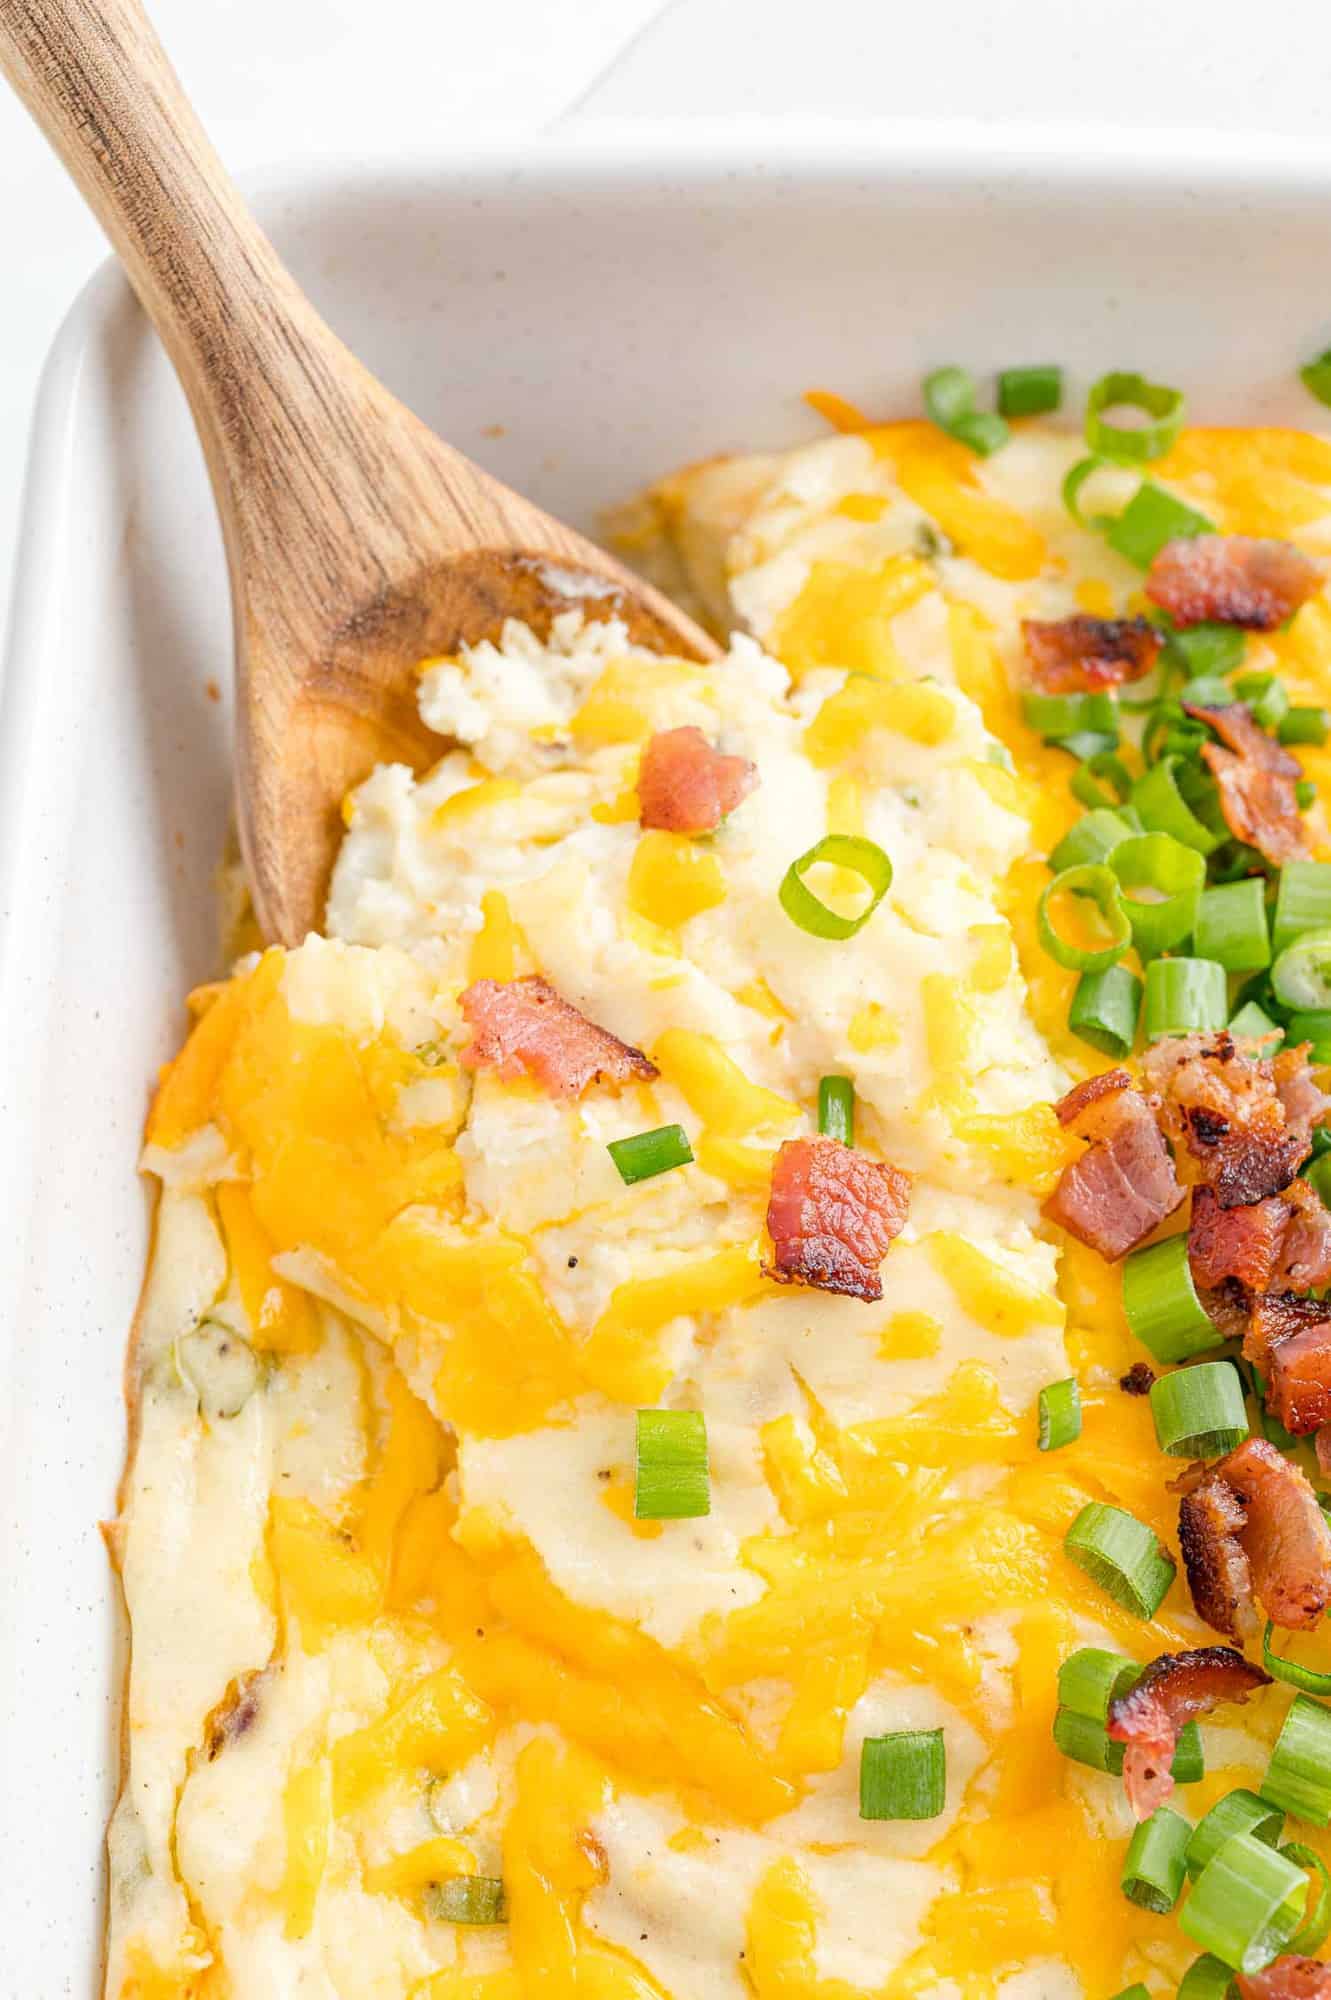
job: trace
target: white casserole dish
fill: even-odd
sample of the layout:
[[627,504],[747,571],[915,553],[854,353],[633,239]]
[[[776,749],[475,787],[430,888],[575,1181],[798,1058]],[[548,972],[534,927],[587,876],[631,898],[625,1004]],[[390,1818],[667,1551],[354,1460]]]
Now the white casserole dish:
[[[1073,164],[1063,141],[960,133],[708,131],[584,137],[385,172],[276,181],[259,204],[281,247],[339,331],[428,422],[538,500],[587,527],[600,507],[691,456],[817,434],[799,391],[827,386],[881,415],[910,410],[924,368],[954,358],[977,368],[1058,358],[1080,379],[1117,364],[1187,384],[1197,416],[1315,422],[1294,366],[1331,338],[1331,307],[1316,287],[1331,258],[1331,153],[1292,149],[1232,158],[1109,145]],[[184,990],[217,969],[213,875],[227,820],[229,622],[219,536],[183,401],[117,274],[107,270],[82,295],[51,354],[37,414],[0,721],[0,1185],[6,1224],[0,1258],[0,1996],[90,1995],[98,1980],[103,1835],[114,1783],[121,1640],[118,1599],[95,1525],[112,1511],[124,1444],[118,1381],[146,1243],[147,1208],[133,1170],[150,1077],[180,1039]]]

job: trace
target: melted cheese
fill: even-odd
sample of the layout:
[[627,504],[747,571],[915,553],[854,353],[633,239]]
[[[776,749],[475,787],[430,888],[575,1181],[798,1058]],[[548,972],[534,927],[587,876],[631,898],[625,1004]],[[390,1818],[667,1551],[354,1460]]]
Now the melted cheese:
[[[427,775],[384,766],[352,794],[323,937],[254,959],[197,997],[198,1025],[157,1091],[143,1161],[163,1186],[134,1363],[138,1431],[116,1536],[133,1630],[125,1784],[112,1829],[111,2000],[214,2000],[271,1993],[331,2000],[913,2000],[914,1995],[1096,2000],[1138,1979],[1167,1991],[1190,1957],[1174,1924],[1130,1906],[1116,1889],[1128,1827],[1120,1786],[1059,1758],[1050,1738],[1058,1661],[1083,1642],[1149,1655],[1201,1636],[1179,1589],[1145,1628],[1100,1594],[1061,1552],[1066,1524],[1088,1499],[1117,1501],[1171,1540],[1174,1510],[1145,1405],[1115,1387],[1133,1356],[1110,1271],[1074,1245],[1060,1256],[1037,1210],[1066,1153],[1050,1103],[1089,1060],[1064,1027],[1072,979],[1038,951],[1033,913],[1048,848],[1074,816],[1065,763],[1020,724],[1018,620],[1132,608],[1140,577],[1064,512],[1058,486],[1082,445],[1033,425],[981,461],[924,425],[860,427],[789,453],[680,473],[646,503],[673,569],[737,636],[716,667],[657,659],[570,607],[543,643],[524,628],[421,671],[421,714],[451,745]],[[914,1175],[909,1220],[885,1260],[880,1304],[775,1283],[764,1274],[764,1210],[776,1146],[815,1129],[819,1077],[854,1078],[858,1144]],[[568,1103],[464,1065],[463,988],[532,971],[658,1064],[658,1079]],[[1331,548],[1331,445],[1287,433],[1186,432],[1156,474],[1227,527]],[[706,841],[639,830],[635,781],[646,737],[688,723],[758,766],[760,786]],[[892,890],[852,941],[832,944],[795,928],[777,897],[789,863],[831,830],[866,835],[893,858]],[[712,1511],[697,1520],[639,1522],[633,1512],[634,1409],[654,1404],[706,1414]],[[857,1772],[866,1737],[936,1727],[947,1745],[946,1807],[923,1824],[861,1821]],[[1283,1704],[1272,1694],[1206,1735],[1209,1770],[1187,1810],[1259,1777]],[[1261,647],[1299,700],[1323,701],[1331,611],[1317,598]],[[625,1188],[606,1144],[675,1121],[690,1134],[695,1164]],[[1083,1388],[1083,1437],[1052,1457],[1035,1449],[1038,1388],[1073,1372]],[[472,1928],[433,1915],[432,1882],[501,1876],[508,1920]]]

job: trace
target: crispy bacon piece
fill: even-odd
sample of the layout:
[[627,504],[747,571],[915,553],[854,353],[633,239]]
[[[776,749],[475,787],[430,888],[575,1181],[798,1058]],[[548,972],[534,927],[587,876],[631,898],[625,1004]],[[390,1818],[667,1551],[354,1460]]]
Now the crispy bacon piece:
[[774,1163],[766,1224],[774,1246],[774,1259],[766,1273],[781,1282],[803,1284],[873,1302],[883,1296],[879,1265],[907,1218],[911,1177],[887,1163],[874,1162],[838,1140],[821,1137],[783,1142]]
[[1281,1340],[1272,1347],[1267,1392],[1267,1403],[1287,1431],[1298,1436],[1311,1435],[1331,1420],[1331,1309],[1322,1307],[1324,1317]]
[[1252,1298],[1246,1303],[1246,1321],[1242,1334],[1244,1356],[1266,1380],[1271,1374],[1275,1349],[1296,1335],[1322,1323],[1327,1316],[1327,1310],[1320,1302],[1285,1291],[1271,1291]]
[[1317,1959],[1295,1954],[1283,1954],[1257,1973],[1235,1975],[1241,2000],[1331,2000],[1331,1964]]
[[1223,1209],[1252,1204],[1285,1189],[1310,1151],[1312,1125],[1321,1122],[1329,1102],[1314,1085],[1306,1090],[1307,1045],[1272,1058],[1255,1053],[1260,1044],[1240,1043],[1224,1031],[1212,1036],[1197,1034],[1164,1039],[1148,1049],[1142,1061],[1146,1078],[1157,1099],[1157,1115],[1165,1135],[1174,1143],[1176,1163],[1186,1180],[1210,1187]]
[[1132,1690],[1110,1702],[1106,1724],[1110,1738],[1126,1746],[1123,1773],[1128,1801],[1138,1821],[1145,1819],[1171,1796],[1175,1785],[1170,1770],[1179,1732],[1187,1722],[1226,1701],[1242,1702],[1259,1687],[1270,1683],[1271,1677],[1230,1647],[1210,1646],[1162,1656],[1150,1663]]
[[1216,709],[1184,702],[1186,712],[1215,730],[1223,745],[1207,742],[1202,749],[1203,758],[1215,779],[1225,823],[1235,838],[1257,848],[1267,859],[1277,864],[1307,856],[1310,850],[1295,788],[1303,773],[1298,762],[1257,724],[1246,704],[1238,702]]
[[1296,1178],[1278,1195],[1227,1209],[1222,1207],[1211,1188],[1198,1187],[1194,1194],[1189,1236],[1189,1259],[1195,1284],[1203,1290],[1219,1288],[1232,1279],[1250,1293],[1308,1289],[1331,1282],[1331,1214],[1306,1182]]
[[1125,1070],[1113,1070],[1089,1079],[1072,1089],[1055,1107],[1061,1124],[1089,1142],[1087,1152],[1066,1166],[1041,1212],[1110,1261],[1120,1257],[1139,1243],[1185,1198],[1154,1117]]
[[1331,1598],[1331,1534],[1308,1479],[1264,1439],[1250,1438],[1212,1468],[1181,1502],[1178,1534],[1197,1614],[1215,1629],[1238,1640],[1256,1631],[1255,1597],[1273,1623],[1288,1629],[1307,1629],[1315,1624]]
[[654,733],[642,756],[637,784],[641,827],[687,834],[712,832],[759,784],[757,768],[750,760],[718,752],[695,725]]
[[1275,630],[1321,587],[1325,577],[1322,567],[1288,542],[1272,539],[1204,534],[1167,543],[1155,556],[1145,580],[1146,597],[1169,613],[1176,626],[1187,628],[1206,620],[1261,631]]
[[1143,677],[1153,666],[1163,642],[1163,632],[1144,618],[1107,619],[1077,614],[1055,621],[1024,619],[1021,628],[1033,686],[1045,693],[1090,692]]
[[540,976],[527,975],[505,983],[487,979],[473,983],[460,996],[460,1008],[474,1035],[458,1060],[467,1068],[489,1068],[505,1080],[529,1075],[552,1097],[577,1098],[595,1081],[620,1082],[654,1079],[660,1072],[643,1053],[587,1019]]

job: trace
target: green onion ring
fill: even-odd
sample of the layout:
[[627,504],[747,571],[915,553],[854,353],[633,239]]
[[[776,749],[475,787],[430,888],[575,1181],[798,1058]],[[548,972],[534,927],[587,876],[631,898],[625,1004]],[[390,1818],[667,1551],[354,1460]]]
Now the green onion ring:
[[1077,462],[1065,476],[1061,490],[1064,507],[1078,525],[1091,532],[1105,532],[1116,517],[1105,514],[1084,515],[1080,508],[1079,497],[1082,488],[1097,471],[1108,468],[1112,462],[1100,455],[1090,455]]
[[[1085,424],[1086,440],[1092,452],[1117,464],[1142,464],[1163,456],[1176,440],[1184,422],[1185,400],[1182,391],[1152,382],[1135,372],[1111,371],[1094,383],[1088,393]],[[1153,420],[1142,426],[1125,427],[1107,422],[1102,412],[1119,405],[1132,406]]]
[[[1104,808],[1113,810],[1128,800],[1133,781],[1127,766],[1114,750],[1096,752],[1082,764],[1069,780],[1069,788],[1073,796],[1088,809]],[[1096,781],[1103,777],[1108,780],[1109,789],[1101,787]]]
[[[893,882],[892,861],[881,847],[861,835],[834,834],[825,836],[790,865],[780,886],[779,899],[785,912],[798,927],[810,935],[826,940],[843,941],[855,935],[864,926]],[[820,862],[849,869],[860,876],[870,891],[870,901],[859,915],[847,918],[830,909],[804,884],[803,875]]]
[[[1105,971],[1122,957],[1132,941],[1132,926],[1114,873],[1106,864],[1082,864],[1062,870],[1045,888],[1038,905],[1037,920],[1039,939],[1046,953],[1066,969],[1094,972]],[[1110,933],[1110,942],[1099,950],[1087,950],[1064,941],[1055,930],[1050,908],[1054,898],[1067,893],[1082,894],[1094,901]]]
[[[1143,959],[1177,948],[1193,931],[1206,873],[1205,857],[1166,832],[1146,832],[1119,843],[1105,863],[1116,879],[1135,945]],[[1134,888],[1158,891],[1159,900],[1146,900],[1127,893]]]
[[1289,1953],[1301,1956],[1312,1956],[1331,1933],[1331,1876],[1321,1858],[1312,1850],[1301,1843],[1291,1841],[1278,1850],[1284,1857],[1303,1869],[1314,1872],[1317,1878],[1314,1901],[1314,1887],[1310,1884],[1308,1909],[1302,1926],[1286,1947]]
[[1322,1696],[1331,1695],[1331,1672],[1320,1672],[1284,1658],[1273,1651],[1271,1643],[1274,1628],[1273,1621],[1268,1619],[1262,1639],[1263,1662],[1266,1669],[1275,1679],[1311,1694]]
[[1277,998],[1285,1007],[1301,1011],[1331,1009],[1331,926],[1303,932],[1282,950],[1271,968],[1271,983]]

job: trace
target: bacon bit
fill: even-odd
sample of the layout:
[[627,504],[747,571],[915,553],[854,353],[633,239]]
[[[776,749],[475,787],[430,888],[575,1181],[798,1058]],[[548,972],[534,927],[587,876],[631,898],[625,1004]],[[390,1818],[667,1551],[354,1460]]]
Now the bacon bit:
[[1285,1188],[1311,1150],[1311,1128],[1324,1114],[1328,1102],[1319,1091],[1316,1111],[1302,1089],[1302,1072],[1307,1070],[1307,1047],[1292,1051],[1293,1069],[1281,1070],[1287,1055],[1275,1059],[1250,1053],[1261,1044],[1239,1044],[1225,1031],[1211,1037],[1198,1034],[1169,1038],[1148,1049],[1142,1061],[1147,1080],[1157,1097],[1157,1118],[1176,1150],[1176,1163],[1186,1180],[1211,1187],[1223,1209],[1253,1204]]
[[1331,1597],[1331,1534],[1308,1479],[1265,1440],[1250,1438],[1217,1464],[1180,1504],[1180,1542],[1195,1607],[1208,1625],[1238,1640],[1256,1631],[1254,1595],[1274,1623],[1286,1629],[1308,1629],[1316,1624]]
[[654,733],[643,752],[637,783],[641,827],[685,834],[700,834],[713,831],[758,785],[758,769],[750,760],[718,752],[695,725]]
[[872,1161],[838,1140],[823,1137],[783,1142],[774,1162],[766,1224],[776,1253],[766,1273],[781,1283],[799,1283],[873,1302],[883,1296],[879,1265],[906,1220],[910,1199],[911,1177],[889,1164]]
[[1331,1215],[1307,1183],[1296,1178],[1279,1194],[1256,1202],[1225,1209],[1210,1188],[1198,1187],[1194,1194],[1189,1236],[1189,1260],[1195,1284],[1202,1290],[1221,1288],[1231,1279],[1251,1294],[1290,1290],[1305,1290],[1331,1282]]
[[1302,774],[1298,762],[1256,723],[1245,703],[1238,702],[1217,709],[1183,702],[1186,713],[1210,726],[1228,747],[1209,742],[1203,745],[1202,756],[1216,781],[1224,821],[1235,838],[1257,848],[1270,862],[1278,863],[1306,857],[1310,851],[1295,787]]
[[1296,1436],[1311,1435],[1331,1420],[1331,1317],[1324,1306],[1322,1319],[1279,1342],[1272,1348],[1267,1403],[1287,1431]]
[[1242,1654],[1228,1647],[1210,1646],[1162,1656],[1150,1663],[1131,1691],[1110,1702],[1107,1718],[1108,1737],[1127,1746],[1123,1770],[1127,1799],[1137,1819],[1142,1821],[1169,1799],[1175,1787],[1170,1768],[1180,1731],[1187,1722],[1227,1701],[1243,1702],[1256,1689],[1271,1682],[1270,1674],[1247,1662]]
[[1306,1181],[1296,1178],[1281,1195],[1287,1211],[1287,1219],[1273,1281],[1277,1287],[1305,1291],[1331,1283],[1331,1213]]
[[1291,544],[1282,540],[1207,534],[1168,542],[1154,558],[1145,581],[1145,594],[1184,629],[1205,621],[1235,625],[1249,630],[1272,631],[1286,621],[1324,583],[1324,569]]
[[1296,1335],[1324,1322],[1328,1312],[1321,1303],[1289,1292],[1269,1292],[1248,1301],[1246,1324],[1243,1333],[1243,1355],[1265,1379],[1270,1377],[1275,1349]]
[[1113,1070],[1089,1079],[1074,1088],[1054,1107],[1062,1125],[1090,1142],[1086,1154],[1065,1167],[1054,1190],[1043,1205],[1042,1213],[1111,1262],[1139,1244],[1184,1198],[1159,1129],[1144,1098],[1133,1088],[1126,1070]]
[[529,1075],[552,1097],[579,1098],[591,1083],[654,1079],[660,1073],[654,1064],[640,1051],[591,1022],[539,976],[529,975],[505,982],[484,979],[469,986],[460,997],[460,1008],[475,1035],[458,1059],[465,1068],[489,1068],[505,1080]]
[[1241,2000],[1331,2000],[1331,1965],[1317,1959],[1295,1954],[1283,1954],[1257,1973],[1235,1975]]
[[1152,669],[1163,642],[1163,632],[1144,618],[1107,619],[1075,614],[1057,621],[1024,619],[1021,626],[1033,686],[1047,693],[1090,692],[1141,678]]
[[1130,1396],[1141,1397],[1148,1395],[1155,1379],[1154,1372],[1148,1364],[1138,1360],[1119,1380],[1120,1391]]

